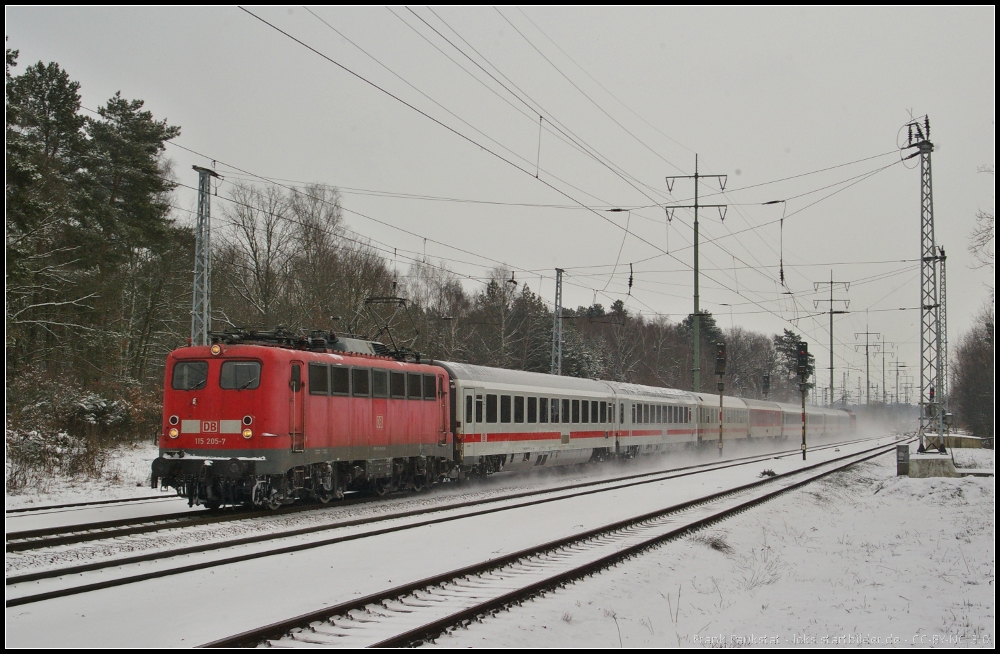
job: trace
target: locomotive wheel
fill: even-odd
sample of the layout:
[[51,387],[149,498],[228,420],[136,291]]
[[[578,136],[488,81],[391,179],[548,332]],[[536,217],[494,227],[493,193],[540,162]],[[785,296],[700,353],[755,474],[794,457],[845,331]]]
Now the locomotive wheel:
[[316,498],[320,503],[325,504],[329,503],[333,497],[332,491],[320,490],[315,495]]
[[385,496],[388,492],[391,486],[390,480],[386,479],[380,479],[373,482],[373,487],[374,493],[380,497]]
[[279,495],[277,491],[273,491],[270,495],[265,501],[267,508],[273,511],[276,510],[282,506],[282,502]]
[[423,476],[417,476],[412,479],[411,485],[414,492],[419,492],[425,488],[426,484],[426,478]]

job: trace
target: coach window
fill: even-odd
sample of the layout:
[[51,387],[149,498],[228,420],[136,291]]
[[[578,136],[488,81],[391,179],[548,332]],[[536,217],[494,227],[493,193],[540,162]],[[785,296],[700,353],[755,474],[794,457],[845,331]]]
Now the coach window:
[[585,423],[589,423],[589,401],[585,400],[581,400],[581,422]]
[[511,395],[500,395],[500,423],[511,423]]
[[514,396],[514,423],[525,423],[525,398],[522,396]]
[[527,397],[527,423],[537,423],[538,398],[534,397]]
[[374,369],[372,371],[372,396],[378,398],[384,398],[388,397],[388,375],[387,371]]
[[560,423],[560,400],[557,398],[551,398],[551,423]]
[[486,423],[496,423],[498,418],[497,403],[497,395],[493,394],[486,394]]
[[563,423],[570,423],[570,405],[571,403],[569,399],[561,399],[561,417]]
[[395,399],[400,399],[405,398],[406,390],[406,380],[405,373],[401,372],[390,372],[390,387],[391,397]]
[[625,420],[625,409],[623,401],[622,403],[619,403],[619,419],[621,424],[624,424]]
[[352,388],[354,396],[369,396],[370,392],[370,386],[369,369],[359,368],[352,368]]
[[224,389],[233,389],[237,390],[252,389],[258,388],[260,381],[260,377],[261,363],[253,361],[227,361],[222,364],[220,379],[220,387]]
[[473,399],[472,395],[467,395],[465,398],[465,421],[466,425],[467,425],[473,422]]
[[652,423],[651,415],[653,407],[649,404],[645,404],[643,412],[643,422],[647,424]]
[[580,423],[580,417],[579,413],[580,409],[579,404],[579,400],[572,400],[572,423]]
[[607,402],[603,401],[599,403],[599,422],[604,423],[608,422],[607,406]]
[[437,396],[436,389],[436,375],[432,375],[428,374],[423,376],[423,399],[428,400],[435,400]]
[[207,385],[208,367],[208,363],[203,361],[184,361],[177,362],[174,366],[171,385],[174,390],[198,390],[203,388]]
[[308,363],[308,375],[309,393],[313,395],[327,395],[329,390],[328,366],[324,364],[312,363]]
[[476,423],[480,425],[483,421],[483,395],[476,395]]
[[350,369],[342,366],[330,366],[330,391],[331,395],[348,395],[350,390]]
[[539,423],[548,423],[549,419],[549,398],[539,398]]
[[407,373],[407,397],[410,399],[422,399],[422,378],[423,376],[417,373]]
[[659,424],[663,422],[663,409],[662,405],[656,405],[656,415],[655,422]]

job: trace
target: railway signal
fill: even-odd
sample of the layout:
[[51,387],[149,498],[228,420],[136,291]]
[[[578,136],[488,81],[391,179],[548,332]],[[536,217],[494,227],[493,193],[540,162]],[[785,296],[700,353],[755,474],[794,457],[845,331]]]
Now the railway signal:
[[726,368],[726,344],[723,342],[716,342],[717,353],[715,371],[715,373],[719,376],[718,389],[720,397],[719,420],[719,433],[718,448],[720,457],[722,456],[723,444],[723,431],[724,419],[723,397],[724,385],[723,378]]
[[802,459],[806,461],[806,412],[805,405],[808,388],[807,382],[809,371],[809,363],[808,344],[800,341],[797,345],[797,371],[800,377],[801,407],[802,437],[801,447],[802,455]]
[[717,350],[715,374],[721,377],[721,376],[725,375],[726,367],[726,345],[723,341],[716,344]]

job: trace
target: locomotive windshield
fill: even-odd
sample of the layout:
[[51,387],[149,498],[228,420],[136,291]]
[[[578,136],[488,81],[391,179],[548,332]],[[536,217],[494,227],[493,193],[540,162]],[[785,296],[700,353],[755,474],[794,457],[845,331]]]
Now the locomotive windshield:
[[175,390],[197,390],[205,387],[207,382],[208,370],[208,363],[203,361],[183,361],[175,364],[173,371],[171,386]]
[[220,385],[221,389],[230,389],[241,390],[258,388],[260,380],[261,363],[254,361],[225,361],[221,368]]

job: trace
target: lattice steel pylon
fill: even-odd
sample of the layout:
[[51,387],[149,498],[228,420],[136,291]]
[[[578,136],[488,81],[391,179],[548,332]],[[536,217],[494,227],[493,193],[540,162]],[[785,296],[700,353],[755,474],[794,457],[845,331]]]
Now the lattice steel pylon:
[[906,126],[908,133],[906,148],[917,147],[920,160],[921,216],[921,294],[920,298],[921,316],[920,343],[920,405],[919,452],[934,449],[944,451],[945,431],[943,403],[944,393],[944,349],[942,310],[939,281],[939,267],[941,260],[935,241],[932,188],[931,157],[933,145],[929,139],[929,119],[925,116],[922,123],[914,120]]
[[198,204],[195,231],[195,247],[191,334],[191,345],[208,345],[210,340],[209,333],[211,329],[211,240],[210,235],[211,227],[210,212],[211,178],[220,176],[212,170],[197,166],[191,167],[199,173]]
[[947,418],[949,414],[950,386],[948,359],[947,299],[946,288],[946,255],[943,247],[939,247],[940,285],[939,300],[940,308],[940,329],[942,349],[939,355],[941,366],[941,389],[940,393],[945,422],[945,429],[949,428]]

